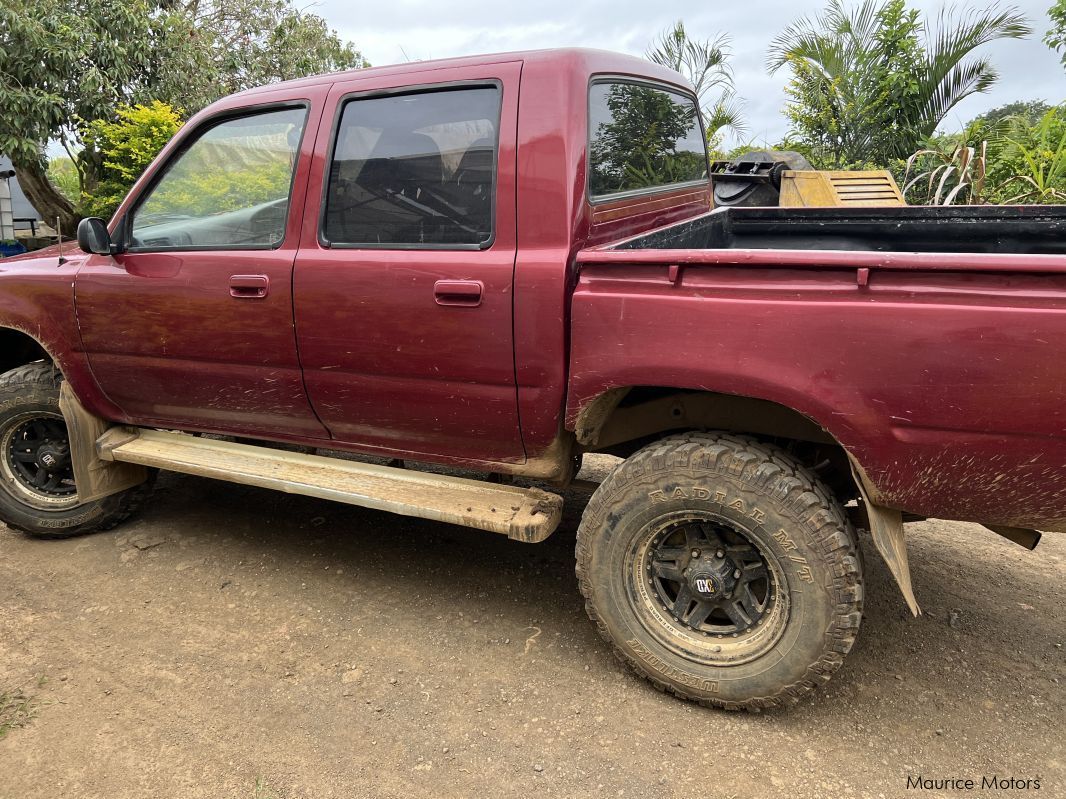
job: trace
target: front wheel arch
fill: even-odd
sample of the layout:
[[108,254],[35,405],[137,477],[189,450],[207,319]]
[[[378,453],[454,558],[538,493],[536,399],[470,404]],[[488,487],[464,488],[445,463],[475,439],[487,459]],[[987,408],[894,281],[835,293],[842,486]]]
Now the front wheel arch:
[[26,333],[10,327],[0,327],[0,375],[5,373],[17,367],[40,361],[52,361],[51,357],[42,344]]

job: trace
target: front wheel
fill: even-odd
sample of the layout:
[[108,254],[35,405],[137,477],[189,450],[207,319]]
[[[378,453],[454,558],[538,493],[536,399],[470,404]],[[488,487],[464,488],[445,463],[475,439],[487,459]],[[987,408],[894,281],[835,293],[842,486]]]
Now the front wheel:
[[856,639],[862,612],[862,576],[855,535],[840,507],[817,478],[780,449],[740,435],[693,433],[666,438],[641,450],[614,470],[592,497],[578,530],[577,573],[588,613],[624,662],[659,688],[710,706],[753,709],[788,704],[830,678]]
[[14,369],[0,376],[0,521],[15,529],[43,538],[63,538],[112,528],[130,516],[151,492],[152,474],[144,484],[95,501],[84,503],[79,500],[75,483],[66,424],[59,406],[59,395],[62,376],[50,363],[38,362]]

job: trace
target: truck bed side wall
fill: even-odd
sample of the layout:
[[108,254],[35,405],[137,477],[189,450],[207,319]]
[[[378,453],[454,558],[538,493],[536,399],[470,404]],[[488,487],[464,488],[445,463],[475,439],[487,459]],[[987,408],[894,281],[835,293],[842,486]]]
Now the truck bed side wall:
[[571,388],[568,403],[568,427],[587,402],[613,386],[662,385],[727,393],[769,400],[793,408],[819,423],[850,451],[871,478],[884,504],[925,515],[1047,529],[1066,528],[1066,368],[1060,351],[1066,338],[1066,274],[967,273],[942,266],[935,271],[872,271],[867,287],[858,286],[856,269],[778,268],[703,265],[687,267],[679,284],[670,283],[668,266],[594,264],[584,265],[572,304]]

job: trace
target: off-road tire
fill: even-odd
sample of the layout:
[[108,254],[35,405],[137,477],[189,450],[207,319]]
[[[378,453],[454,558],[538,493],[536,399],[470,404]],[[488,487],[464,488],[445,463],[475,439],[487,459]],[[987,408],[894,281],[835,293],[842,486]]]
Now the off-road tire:
[[[597,489],[584,513],[577,536],[576,572],[589,616],[620,659],[657,688],[706,706],[751,710],[790,705],[831,677],[855,642],[862,614],[863,580],[855,533],[838,502],[814,475],[778,447],[745,436],[722,433],[688,433],[669,437],[645,447],[617,467]],[[642,571],[634,553],[665,524],[664,520],[689,516],[721,520],[722,529],[735,529],[766,557],[768,574],[780,572],[781,594],[774,608],[775,640],[768,631],[771,624],[743,633],[739,642],[694,629],[676,639],[666,603],[660,610],[646,600],[651,589],[639,585]],[[744,635],[752,636],[751,653],[744,655]]]
[[[27,503],[4,472],[0,470],[0,520],[9,527],[39,538],[58,539],[111,529],[131,517],[151,494],[155,474],[152,470],[144,483],[116,494],[94,501],[56,509],[43,509]],[[36,412],[61,417],[59,397],[63,376],[50,362],[35,362],[9,371],[0,376],[0,440],[12,421]],[[7,452],[0,452],[0,457],[7,457]]]

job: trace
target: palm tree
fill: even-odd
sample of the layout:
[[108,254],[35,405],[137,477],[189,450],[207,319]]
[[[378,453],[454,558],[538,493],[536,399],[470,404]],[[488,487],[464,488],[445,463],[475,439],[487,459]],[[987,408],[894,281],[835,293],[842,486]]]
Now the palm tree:
[[930,137],[947,115],[965,97],[988,90],[999,77],[990,59],[973,53],[989,42],[1006,38],[1020,39],[1032,32],[1025,17],[1014,6],[1002,9],[994,4],[985,10],[945,8],[931,21],[906,8],[905,0],[864,0],[849,9],[842,0],[830,0],[824,12],[813,19],[805,17],[794,22],[773,40],[766,66],[772,75],[787,65],[792,70],[788,114],[799,137],[815,146],[827,160],[837,165],[905,158]]
[[727,129],[739,134],[744,131],[743,104],[735,94],[731,69],[728,64],[730,39],[728,35],[722,34],[713,39],[693,40],[687,34],[683,22],[678,20],[672,29],[666,29],[644,54],[648,60],[679,72],[691,82],[702,107],[701,111],[708,139],[714,143]]

